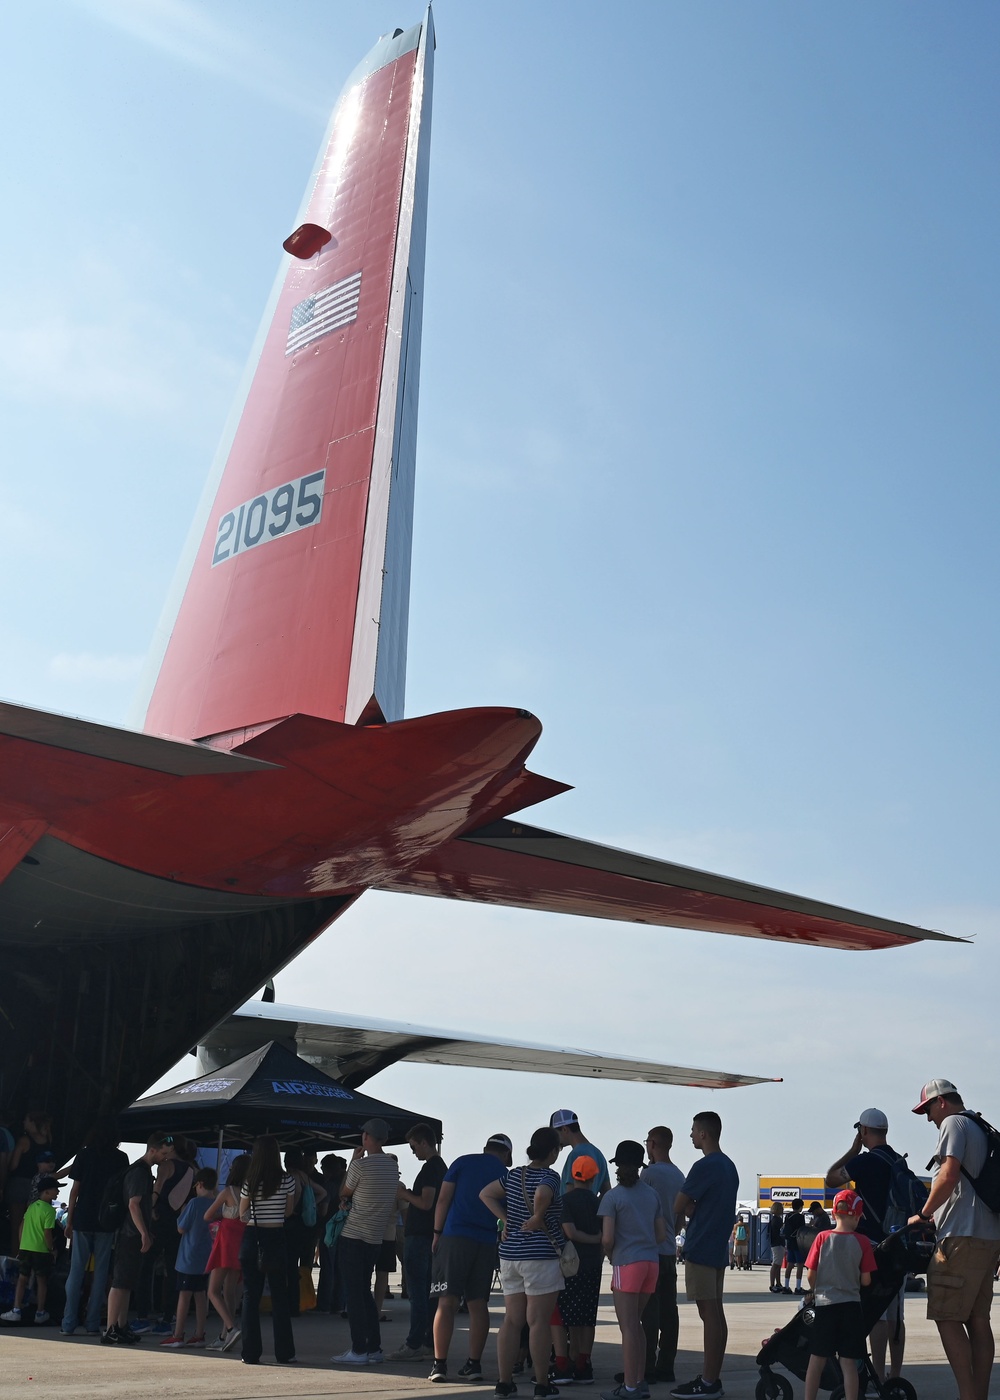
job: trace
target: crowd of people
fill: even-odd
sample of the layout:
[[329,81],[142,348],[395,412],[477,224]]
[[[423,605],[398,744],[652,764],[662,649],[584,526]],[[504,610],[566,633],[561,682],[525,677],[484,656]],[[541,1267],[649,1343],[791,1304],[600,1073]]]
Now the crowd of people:
[[[412,1188],[405,1187],[384,1120],[369,1119],[352,1159],[287,1149],[266,1133],[231,1163],[221,1189],[214,1168],[198,1164],[194,1145],[170,1133],[154,1133],[140,1158],[129,1164],[109,1126],[96,1127],[68,1170],[73,1184],[62,1230],[71,1253],[60,1330],[70,1336],[82,1325],[105,1346],[131,1347],[149,1333],[165,1348],[239,1349],[243,1364],[259,1365],[265,1348],[260,1316],[267,1295],[275,1363],[295,1365],[294,1319],[303,1306],[345,1316],[351,1345],[329,1358],[337,1368],[429,1362],[429,1381],[448,1382],[457,1311],[468,1311],[468,1354],[453,1379],[481,1383],[490,1329],[489,1298],[498,1280],[505,1308],[496,1339],[497,1398],[516,1396],[519,1376],[533,1371],[534,1397],[555,1397],[565,1385],[594,1383],[592,1356],[605,1260],[621,1337],[622,1367],[601,1400],[645,1400],[653,1384],[667,1384],[671,1397],[721,1396],[728,1332],[723,1296],[727,1269],[749,1265],[748,1218],[737,1212],[738,1172],[721,1147],[722,1122],[714,1111],[695,1114],[689,1135],[698,1157],[686,1174],[671,1159],[673,1132],[660,1124],[639,1140],[621,1140],[609,1162],[570,1110],[557,1110],[531,1137],[519,1166],[510,1136],[495,1132],[479,1151],[445,1164],[434,1127],[416,1123],[405,1140],[418,1165]],[[805,1392],[814,1400],[827,1358],[841,1358],[847,1400],[857,1395],[857,1364],[869,1344],[880,1377],[900,1375],[905,1345],[902,1289],[865,1341],[860,1299],[876,1267],[875,1248],[899,1226],[936,1230],[936,1247],[928,1272],[928,1317],[935,1321],[962,1400],[986,1400],[994,1350],[989,1311],[1000,1250],[1000,1217],[983,1197],[994,1143],[948,1080],[925,1084],[917,1108],[939,1131],[932,1183],[910,1215],[901,1206],[901,1184],[916,1179],[888,1143],[888,1119],[880,1109],[863,1110],[850,1148],[828,1170],[834,1220],[819,1202],[775,1206],[770,1218],[771,1292],[798,1293],[815,1311]],[[51,1122],[38,1112],[28,1114],[18,1138],[0,1124],[0,1175],[18,1250],[18,1281],[5,1323],[21,1323],[30,1285],[34,1287],[34,1322],[48,1321],[47,1291],[56,1249],[58,1180]],[[677,1239],[683,1239],[684,1289],[700,1318],[702,1359],[698,1375],[678,1383]],[[396,1352],[382,1351],[382,1301],[399,1256],[409,1305],[409,1331]],[[210,1308],[219,1333],[209,1340]]]

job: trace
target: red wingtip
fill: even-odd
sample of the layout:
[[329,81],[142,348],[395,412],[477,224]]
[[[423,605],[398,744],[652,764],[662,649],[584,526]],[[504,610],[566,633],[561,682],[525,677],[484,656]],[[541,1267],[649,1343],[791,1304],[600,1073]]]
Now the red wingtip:
[[307,222],[301,225],[283,241],[282,247],[291,255],[306,261],[332,240],[332,235],[329,230],[316,224]]

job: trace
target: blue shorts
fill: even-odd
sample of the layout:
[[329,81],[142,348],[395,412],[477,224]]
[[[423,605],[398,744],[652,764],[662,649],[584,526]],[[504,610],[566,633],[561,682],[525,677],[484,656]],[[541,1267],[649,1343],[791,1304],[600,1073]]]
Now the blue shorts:
[[789,1243],[785,1248],[785,1263],[786,1267],[804,1265],[806,1260],[806,1253]]

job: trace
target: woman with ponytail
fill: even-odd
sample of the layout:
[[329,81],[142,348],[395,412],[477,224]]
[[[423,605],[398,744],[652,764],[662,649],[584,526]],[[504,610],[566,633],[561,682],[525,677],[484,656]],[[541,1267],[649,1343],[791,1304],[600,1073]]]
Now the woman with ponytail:
[[622,1338],[624,1372],[621,1385],[613,1392],[621,1400],[629,1400],[649,1391],[644,1389],[645,1341],[639,1321],[650,1297],[656,1291],[659,1275],[659,1243],[665,1238],[666,1228],[659,1196],[654,1189],[639,1180],[645,1150],[639,1142],[627,1140],[620,1143],[612,1160],[616,1167],[618,1184],[602,1198],[598,1212],[602,1220],[603,1248],[613,1267],[612,1293]]
[[242,1324],[242,1359],[245,1364],[259,1364],[262,1350],[259,1310],[265,1279],[270,1283],[275,1359],[280,1365],[295,1362],[293,1336],[288,1297],[288,1256],[284,1225],[294,1206],[296,1195],[294,1179],[282,1171],[276,1138],[267,1134],[256,1138],[250,1162],[240,1193],[239,1214],[245,1225],[239,1253],[244,1285]]

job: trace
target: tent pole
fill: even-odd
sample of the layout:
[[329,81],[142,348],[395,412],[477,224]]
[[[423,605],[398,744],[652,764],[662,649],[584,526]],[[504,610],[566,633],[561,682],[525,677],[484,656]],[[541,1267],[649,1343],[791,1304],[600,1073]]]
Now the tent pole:
[[218,1139],[217,1154],[217,1185],[219,1177],[221,1179],[224,1127],[220,1126]]

